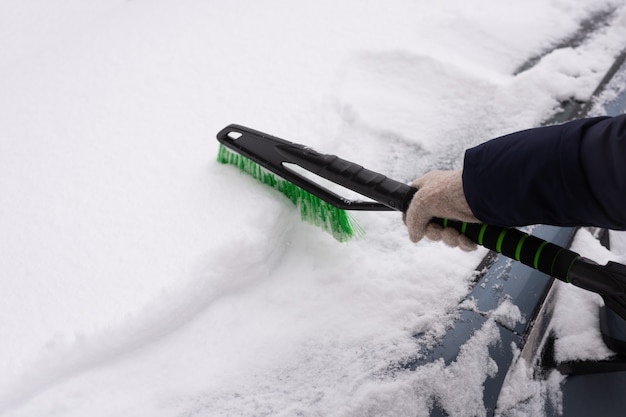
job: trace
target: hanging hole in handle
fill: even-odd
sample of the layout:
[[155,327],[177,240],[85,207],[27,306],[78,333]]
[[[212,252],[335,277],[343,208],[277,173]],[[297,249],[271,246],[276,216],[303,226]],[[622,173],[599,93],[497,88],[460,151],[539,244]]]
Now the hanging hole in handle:
[[227,135],[230,139],[235,140],[239,139],[243,134],[239,132],[233,131],[232,131],[227,134]]

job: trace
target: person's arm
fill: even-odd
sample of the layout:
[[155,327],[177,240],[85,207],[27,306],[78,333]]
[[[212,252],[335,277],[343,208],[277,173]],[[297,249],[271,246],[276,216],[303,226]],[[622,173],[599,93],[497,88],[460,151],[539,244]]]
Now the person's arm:
[[548,224],[562,226],[595,226],[626,231],[626,115],[614,117],[602,117],[577,120],[560,125],[525,130],[494,139],[466,151],[463,170],[428,173],[411,184],[420,189],[415,194],[404,218],[412,241],[419,241],[425,236],[433,240],[443,240],[446,244],[468,250],[476,246],[452,229],[444,229],[428,221],[434,217],[445,217],[456,220],[480,222],[498,226],[511,227],[535,224]]
[[502,226],[519,226],[533,224],[547,224],[563,226],[575,226],[588,225],[626,231],[626,115],[614,117],[603,117],[577,120],[560,125],[526,130],[491,140],[466,151],[463,172],[463,187],[466,199],[473,213],[481,222]]

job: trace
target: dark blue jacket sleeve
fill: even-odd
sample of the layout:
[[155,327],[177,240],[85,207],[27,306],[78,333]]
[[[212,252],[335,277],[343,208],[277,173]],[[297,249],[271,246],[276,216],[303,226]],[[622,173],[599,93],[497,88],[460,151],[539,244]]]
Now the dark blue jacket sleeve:
[[626,114],[615,117],[602,117],[577,120],[560,125],[530,129],[494,139],[466,151],[464,160],[463,185],[467,200],[475,216],[484,223],[502,226],[519,226],[533,224],[547,224],[563,226],[596,226],[619,230],[626,230]]

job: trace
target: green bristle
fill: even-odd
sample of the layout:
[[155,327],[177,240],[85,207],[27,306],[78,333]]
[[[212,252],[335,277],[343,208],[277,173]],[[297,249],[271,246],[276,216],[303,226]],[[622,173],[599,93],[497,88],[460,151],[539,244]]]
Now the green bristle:
[[236,166],[242,171],[263,183],[279,191],[289,198],[300,209],[301,219],[319,227],[328,232],[338,241],[345,242],[364,233],[363,229],[351,218],[347,212],[328,203],[292,183],[269,172],[253,161],[239,154],[230,151],[224,145],[220,144],[217,158],[218,162]]

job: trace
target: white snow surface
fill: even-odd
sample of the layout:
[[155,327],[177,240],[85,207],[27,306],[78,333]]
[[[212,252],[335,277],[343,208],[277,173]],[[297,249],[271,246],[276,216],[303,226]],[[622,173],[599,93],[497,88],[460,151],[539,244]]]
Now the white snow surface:
[[[120,0],[5,1],[0,2],[0,385],[0,416],[16,416],[425,416],[435,400],[452,416],[483,416],[482,383],[495,370],[486,348],[497,341],[496,319],[511,319],[512,305],[495,312],[448,366],[439,361],[410,372],[398,366],[445,332],[471,284],[472,272],[486,251],[466,253],[431,242],[410,243],[398,213],[359,213],[355,216],[368,233],[362,239],[342,245],[314,227],[300,222],[296,209],[279,194],[230,167],[217,164],[215,133],[230,123],[238,123],[342,156],[406,182],[430,169],[460,167],[464,149],[499,135],[540,124],[565,98],[587,99],[622,47],[626,34],[625,0],[532,0],[514,3],[491,0],[433,2],[416,0],[364,1]],[[608,9],[617,9],[611,22],[576,48],[561,48],[546,54],[533,68],[515,75],[515,69],[572,35],[584,19]]]
[[[605,359],[613,355],[612,351],[608,349],[602,340],[600,330],[598,310],[604,303],[601,296],[564,283],[557,283],[558,296],[560,301],[556,305],[551,325],[556,337],[555,344],[555,358],[557,362],[573,361],[578,359],[593,360]],[[573,250],[585,257],[603,265],[610,261],[621,263],[626,263],[626,233],[611,231],[610,236],[612,251],[606,249],[585,229],[580,229],[572,245]]]

